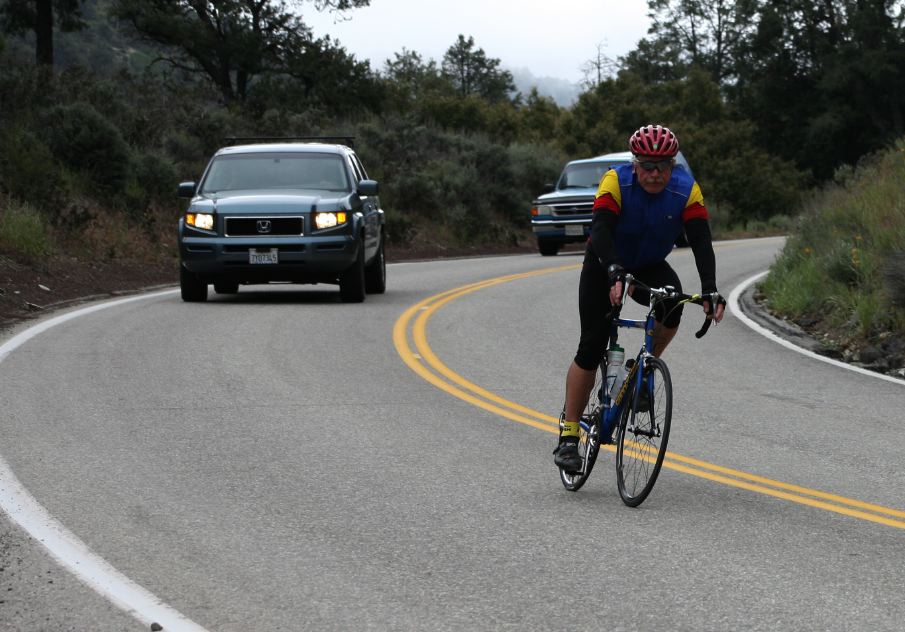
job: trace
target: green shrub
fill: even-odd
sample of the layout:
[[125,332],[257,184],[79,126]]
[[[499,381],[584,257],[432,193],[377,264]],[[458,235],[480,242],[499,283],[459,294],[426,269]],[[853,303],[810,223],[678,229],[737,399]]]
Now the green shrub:
[[186,133],[200,140],[201,154],[208,158],[218,149],[223,147],[228,137],[244,137],[261,135],[250,127],[250,122],[246,122],[240,117],[224,109],[207,108],[194,113],[185,124]]
[[834,183],[829,183],[807,199],[792,236],[774,265],[763,287],[773,308],[792,318],[806,317],[824,322],[828,327],[838,328],[842,337],[867,338],[892,329],[898,336],[905,336],[905,242],[905,191],[900,184],[905,178],[905,139],[901,139],[891,150],[863,159],[858,166],[837,169]]
[[883,262],[881,267],[884,289],[892,305],[898,308],[905,310],[905,250],[888,254]]
[[769,296],[771,308],[780,313],[796,318],[811,316],[822,311],[826,305],[826,301],[832,294],[832,287],[827,283],[826,276],[818,259],[810,248],[800,246],[791,239],[775,263],[762,286],[762,290]]
[[54,160],[52,152],[43,142],[27,129],[18,126],[1,130],[0,135],[0,179],[6,192],[15,199],[26,200],[33,206],[46,212],[54,212],[63,205],[68,195],[65,177]]
[[531,198],[541,194],[545,184],[554,184],[567,160],[567,156],[554,147],[544,144],[514,144],[509,146],[507,150],[513,176],[512,184],[520,189]]
[[44,117],[47,140],[54,155],[66,166],[89,175],[93,183],[103,191],[120,191],[128,179],[130,167],[130,150],[119,130],[86,102],[52,107]]
[[403,247],[411,244],[417,230],[414,222],[406,212],[395,211],[387,213],[385,227],[386,235],[388,243],[395,246]]
[[50,255],[53,251],[53,240],[48,231],[47,223],[38,211],[29,205],[12,203],[0,210],[0,250],[11,255],[30,261]]
[[160,200],[172,199],[176,186],[177,175],[171,161],[159,153],[154,152],[138,153],[133,161],[133,177],[139,187],[148,198]]
[[[201,140],[181,130],[170,132],[163,137],[163,151],[168,155],[174,157],[173,166],[176,179],[181,181],[198,180],[211,155],[205,153],[205,149]],[[176,181],[171,185],[175,187]]]

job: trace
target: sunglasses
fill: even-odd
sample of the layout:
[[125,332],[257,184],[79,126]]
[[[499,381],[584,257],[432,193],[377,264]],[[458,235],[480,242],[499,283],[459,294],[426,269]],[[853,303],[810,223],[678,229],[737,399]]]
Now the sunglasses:
[[674,162],[671,158],[666,160],[656,161],[640,161],[636,160],[635,164],[639,165],[644,171],[649,172],[656,170],[662,173],[672,168]]

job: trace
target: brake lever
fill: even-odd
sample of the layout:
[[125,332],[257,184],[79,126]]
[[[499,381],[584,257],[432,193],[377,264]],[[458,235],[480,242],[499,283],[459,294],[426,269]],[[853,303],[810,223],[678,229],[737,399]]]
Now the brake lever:
[[[714,321],[713,316],[715,315],[716,307],[718,304],[726,305],[726,300],[716,292],[705,295],[710,308],[706,314],[707,316],[700,330],[694,335],[699,339],[705,335]],[[705,300],[703,296],[701,301]],[[715,296],[717,300],[713,300]]]

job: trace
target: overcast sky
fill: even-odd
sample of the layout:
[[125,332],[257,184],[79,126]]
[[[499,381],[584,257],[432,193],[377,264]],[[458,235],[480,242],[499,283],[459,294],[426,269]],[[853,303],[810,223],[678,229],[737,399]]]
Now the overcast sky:
[[646,0],[491,0],[371,0],[370,6],[346,12],[346,21],[337,22],[333,14],[314,11],[312,3],[305,3],[303,17],[316,36],[331,35],[359,60],[370,60],[372,69],[382,70],[385,61],[404,48],[420,53],[425,60],[433,59],[439,62],[460,34],[474,37],[476,47],[483,49],[488,57],[500,59],[503,67],[510,69],[527,69],[537,77],[552,77],[578,83],[582,78],[581,65],[596,56],[597,45],[602,44],[604,54],[614,59],[632,50],[639,39],[645,36],[649,24]]

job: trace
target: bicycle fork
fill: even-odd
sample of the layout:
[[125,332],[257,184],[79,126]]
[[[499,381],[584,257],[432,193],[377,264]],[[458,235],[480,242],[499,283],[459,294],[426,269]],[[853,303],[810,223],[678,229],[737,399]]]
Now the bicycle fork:
[[[636,381],[636,387],[632,393],[632,405],[630,409],[626,432],[636,436],[641,435],[650,438],[658,438],[662,435],[659,423],[655,423],[654,406],[653,371],[647,371],[637,372],[637,361],[626,380],[626,384]],[[638,406],[644,391],[649,399],[647,404],[651,422],[647,427],[638,427],[635,422]],[[624,392],[619,392],[621,397]],[[623,391],[627,390],[624,386]]]

